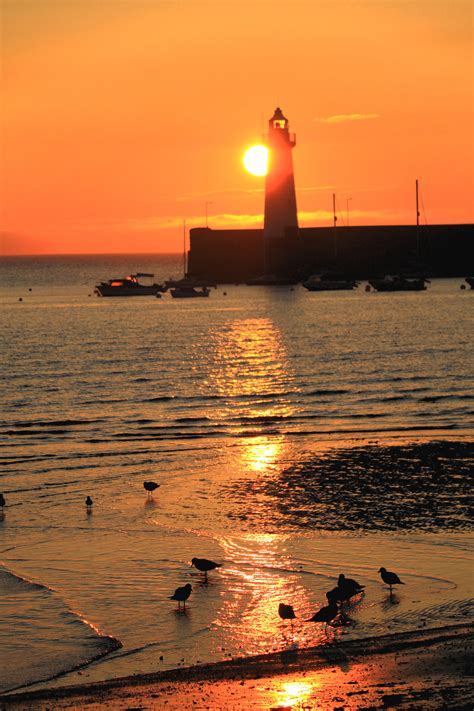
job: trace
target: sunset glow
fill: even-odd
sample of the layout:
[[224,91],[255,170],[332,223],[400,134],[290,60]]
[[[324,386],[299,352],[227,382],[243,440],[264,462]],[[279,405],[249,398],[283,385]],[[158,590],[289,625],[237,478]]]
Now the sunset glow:
[[268,154],[268,149],[263,145],[255,145],[248,149],[244,155],[244,166],[248,172],[256,176],[265,176],[267,172]]
[[[473,182],[471,27],[471,3],[466,0],[361,2],[257,1],[250,3],[184,0],[180,3],[41,0],[37,2],[4,1],[2,9],[2,123],[4,150],[0,200],[3,206],[1,248],[4,254],[130,252],[180,252],[182,218],[191,226],[205,226],[205,203],[212,201],[212,228],[248,228],[249,217],[263,214],[263,185],[242,168],[242,147],[258,144],[277,103],[284,109],[299,140],[294,155],[298,211],[312,217],[301,225],[331,226],[332,192],[336,193],[342,211],[352,198],[351,225],[414,223],[414,180],[419,177],[427,223],[471,223]],[[260,160],[249,171],[263,176]]]

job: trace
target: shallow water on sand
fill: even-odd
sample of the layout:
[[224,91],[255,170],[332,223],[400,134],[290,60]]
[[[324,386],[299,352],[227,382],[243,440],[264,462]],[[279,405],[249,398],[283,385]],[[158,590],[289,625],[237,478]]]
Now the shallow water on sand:
[[[471,293],[459,291],[460,280],[434,281],[426,292],[409,294],[350,292],[311,294],[302,290],[224,286],[212,292],[210,298],[175,303],[171,298],[101,299],[90,297],[95,280],[137,270],[154,271],[160,280],[179,270],[177,258],[108,259],[5,260],[2,270],[2,316],[8,340],[2,378],[5,389],[0,485],[8,504],[0,521],[1,607],[9,626],[0,627],[0,642],[11,663],[0,687],[6,689],[86,665],[57,683],[77,682],[313,644],[329,644],[334,636],[356,637],[467,620],[472,593],[469,561],[472,548],[468,479],[472,470],[472,387],[469,336]],[[279,601],[293,604],[300,619],[308,618],[322,603],[341,571],[358,579],[367,589],[348,609],[351,625],[327,629],[297,621],[292,630],[276,616]],[[397,571],[405,583],[391,600],[376,572],[381,565]],[[224,564],[206,583],[189,564],[193,556],[208,557]],[[178,613],[168,596],[187,581],[194,586],[185,614]],[[149,500],[141,484],[150,478],[161,486]],[[95,499],[92,513],[84,508],[86,494]],[[440,442],[418,447],[415,440]]]

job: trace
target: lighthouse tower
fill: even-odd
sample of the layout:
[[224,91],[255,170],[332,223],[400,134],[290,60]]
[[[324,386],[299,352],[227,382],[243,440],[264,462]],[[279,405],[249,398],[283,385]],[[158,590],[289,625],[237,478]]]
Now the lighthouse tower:
[[264,236],[265,240],[282,237],[298,228],[296,199],[292,155],[292,149],[296,144],[295,134],[290,134],[288,120],[283,114],[278,106],[269,122],[269,128],[267,145],[269,150],[268,166],[265,187]]

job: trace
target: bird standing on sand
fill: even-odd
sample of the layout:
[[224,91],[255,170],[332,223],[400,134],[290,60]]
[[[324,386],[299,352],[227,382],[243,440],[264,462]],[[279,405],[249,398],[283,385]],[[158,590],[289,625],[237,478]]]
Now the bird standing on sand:
[[296,617],[293,607],[284,603],[280,603],[278,609],[278,614],[282,620],[290,620],[293,626],[293,621]]
[[3,493],[0,493],[0,507],[2,507],[2,508],[6,505],[6,501],[4,497]]
[[144,489],[148,492],[149,497],[151,498],[152,494],[153,491],[157,489],[160,485],[155,482],[151,481],[144,481],[143,484]]
[[205,579],[207,582],[207,576],[208,572],[222,566],[222,565],[207,559],[202,559],[193,557],[191,563],[198,571],[204,572]]
[[93,505],[93,501],[91,497],[89,496],[87,496],[85,500],[86,507],[90,510]]
[[180,609],[181,603],[182,601],[185,609],[185,604],[191,593],[192,589],[192,585],[188,583],[184,586],[177,588],[174,593],[169,599],[178,601],[178,609]]
[[325,622],[325,631],[327,628],[327,624],[331,621],[338,615],[339,609],[336,601],[330,598],[328,593],[327,595],[328,601],[328,605],[320,608],[310,619],[306,620],[308,622]]
[[388,571],[383,567],[381,567],[378,572],[379,572],[384,583],[388,584],[390,588],[390,595],[392,592],[392,586],[398,584],[406,584],[401,581],[396,573]]

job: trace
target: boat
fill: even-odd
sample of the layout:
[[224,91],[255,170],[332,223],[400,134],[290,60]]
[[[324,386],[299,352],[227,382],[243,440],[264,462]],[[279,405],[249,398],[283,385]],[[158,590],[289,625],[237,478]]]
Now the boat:
[[139,273],[100,282],[95,288],[94,293],[102,297],[135,296],[156,295],[166,289],[162,285],[154,283],[152,284],[142,284],[137,280],[142,277],[154,278],[154,274],[144,273]]
[[[195,279],[187,274],[186,263],[186,221],[183,219],[183,277],[179,279],[170,279],[165,281],[164,286],[164,290],[169,290],[173,298],[185,298],[208,297],[210,292],[210,286],[217,287],[215,283],[198,279]],[[201,287],[199,291],[196,287]]]
[[470,286],[471,289],[474,289],[474,277],[466,277],[465,279],[466,283]]
[[193,287],[185,286],[180,286],[182,287],[171,288],[170,291],[172,298],[187,298],[204,297],[208,297],[210,292],[210,288],[204,287],[202,289],[198,290]]
[[211,288],[209,287],[217,288],[217,284],[211,281],[207,280],[196,279],[186,276],[180,279],[173,279],[165,280],[164,284],[166,289],[179,288],[196,288],[200,287]]
[[302,282],[302,286],[310,291],[351,290],[357,287],[358,284],[356,280],[343,278],[331,278],[330,276],[320,275],[312,275]]
[[290,286],[298,283],[298,279],[290,276],[280,276],[272,274],[266,274],[246,281],[246,286]]
[[402,291],[417,291],[426,290],[426,283],[428,280],[423,277],[413,278],[408,278],[398,275],[387,275],[382,279],[369,279],[369,284],[377,291],[385,292]]

